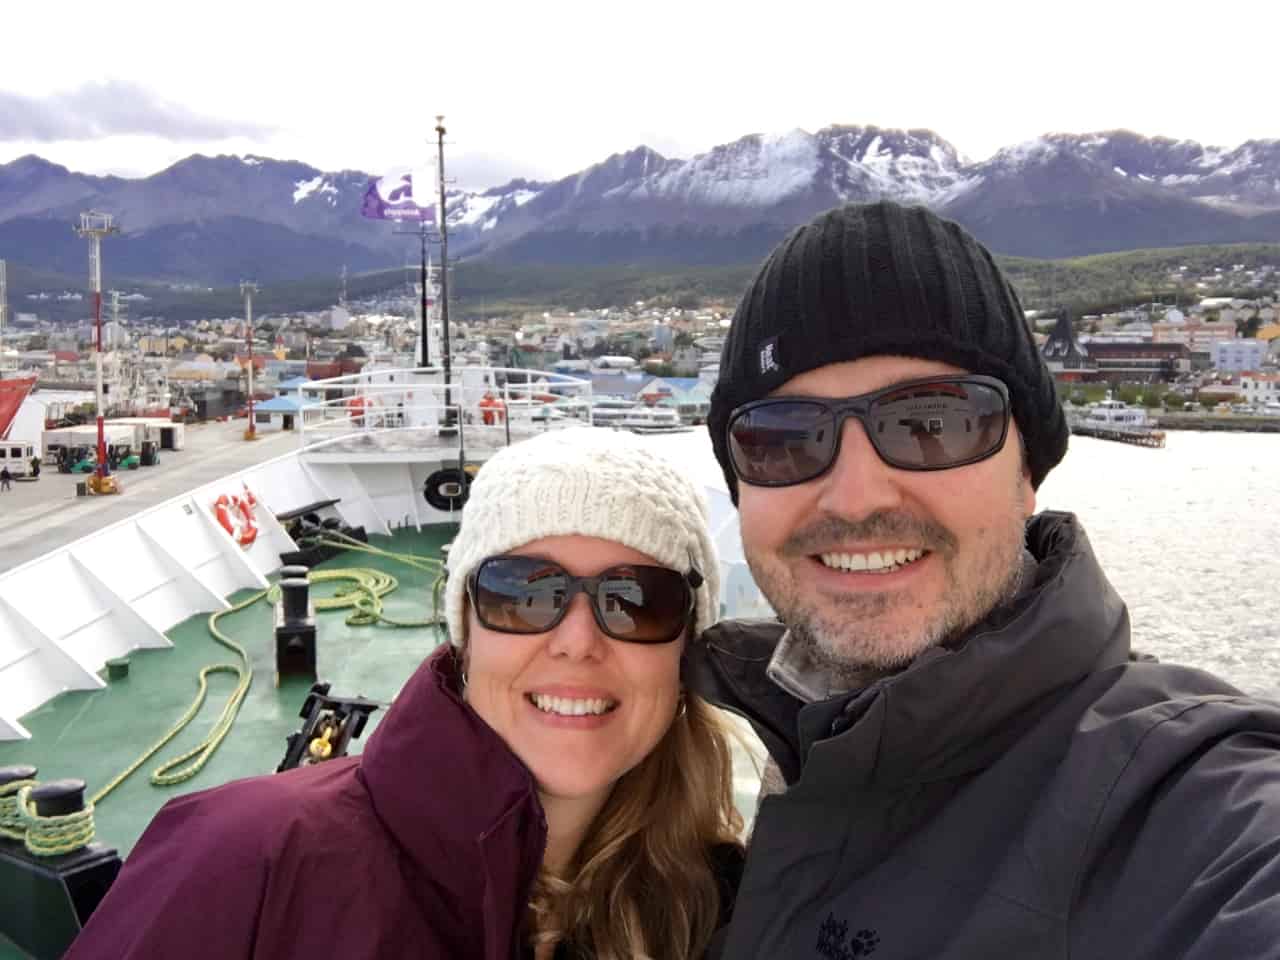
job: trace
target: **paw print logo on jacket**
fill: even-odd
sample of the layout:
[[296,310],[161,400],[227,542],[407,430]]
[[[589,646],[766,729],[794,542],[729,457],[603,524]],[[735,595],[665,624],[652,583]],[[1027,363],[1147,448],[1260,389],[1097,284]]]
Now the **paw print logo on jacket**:
[[880,941],[878,934],[872,929],[858,929],[850,936],[848,922],[837,920],[830,912],[819,928],[816,946],[817,953],[826,960],[858,960],[871,956],[878,948]]

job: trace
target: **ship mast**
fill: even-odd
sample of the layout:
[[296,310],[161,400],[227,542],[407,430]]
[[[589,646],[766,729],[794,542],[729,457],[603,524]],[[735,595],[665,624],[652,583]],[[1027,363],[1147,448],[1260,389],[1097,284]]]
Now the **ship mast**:
[[445,393],[446,423],[451,422],[452,415],[449,411],[451,404],[451,360],[449,324],[447,229],[446,186],[444,160],[444,137],[446,132],[443,115],[437,115],[435,131],[437,135],[438,157],[439,225],[441,249],[440,288],[440,313],[442,328],[442,343]]

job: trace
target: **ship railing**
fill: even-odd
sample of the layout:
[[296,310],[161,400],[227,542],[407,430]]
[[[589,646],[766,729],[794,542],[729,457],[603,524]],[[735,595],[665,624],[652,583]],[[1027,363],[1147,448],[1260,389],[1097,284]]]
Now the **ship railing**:
[[550,372],[498,367],[465,367],[454,370],[447,385],[441,367],[409,369],[385,369],[309,382],[297,388],[300,443],[306,450],[361,436],[375,443],[380,435],[393,439],[407,431],[431,431],[435,447],[456,445],[460,451],[477,440],[489,446],[502,446],[541,431],[592,424],[592,387],[588,380]]

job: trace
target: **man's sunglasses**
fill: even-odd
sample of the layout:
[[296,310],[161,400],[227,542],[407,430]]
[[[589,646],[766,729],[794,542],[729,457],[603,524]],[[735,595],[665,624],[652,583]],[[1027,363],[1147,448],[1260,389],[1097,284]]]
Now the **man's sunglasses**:
[[828,471],[838,456],[843,425],[850,416],[859,420],[879,457],[888,465],[903,470],[924,471],[945,469],[975,463],[998,453],[1006,440],[1010,414],[1009,391],[1002,381],[989,376],[967,375],[926,378],[899,383],[870,393],[844,399],[790,396],[767,398],[740,406],[729,415],[728,435],[730,459],[738,479],[751,485],[777,487],[807,482]]
[[527,556],[496,556],[485,559],[468,580],[468,592],[479,622],[489,630],[517,634],[538,634],[552,630],[564,619],[574,595],[580,592],[589,596],[592,614],[599,628],[610,638],[634,643],[661,644],[677,640],[689,625],[694,607],[694,592],[704,581],[697,569],[684,574],[666,567],[641,564],[627,564],[611,567],[592,577],[574,577],[553,561]]

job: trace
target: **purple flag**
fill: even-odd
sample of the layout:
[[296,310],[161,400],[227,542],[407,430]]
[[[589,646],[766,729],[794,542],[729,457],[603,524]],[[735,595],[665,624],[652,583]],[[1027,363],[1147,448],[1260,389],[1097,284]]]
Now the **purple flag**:
[[435,207],[428,201],[424,207],[414,202],[412,173],[397,175],[385,176],[371,180],[363,199],[361,213],[365,218],[399,221],[421,222],[435,220]]

